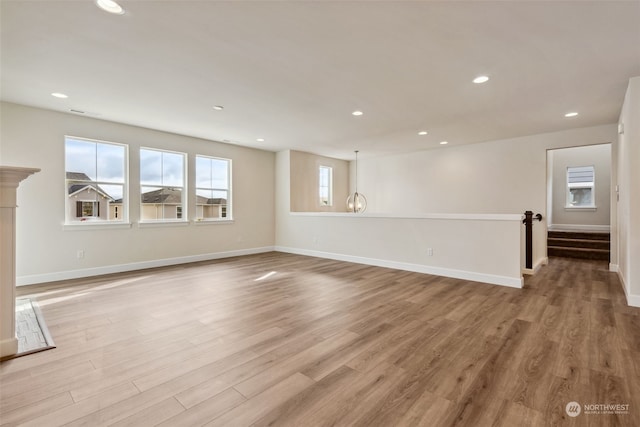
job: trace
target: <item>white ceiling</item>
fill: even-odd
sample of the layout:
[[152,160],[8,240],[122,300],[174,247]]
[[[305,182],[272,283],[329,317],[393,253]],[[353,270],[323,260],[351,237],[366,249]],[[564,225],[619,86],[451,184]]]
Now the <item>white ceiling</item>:
[[[361,1],[119,1],[127,13],[113,16],[97,8],[92,0],[58,1],[1,1],[1,100],[66,112],[72,109],[85,111],[87,116],[270,150],[295,149],[352,160],[354,148],[366,156],[434,148],[444,139],[455,145],[617,122],[628,79],[640,75],[640,2],[530,1],[493,2]],[[473,77],[486,73],[492,80],[482,85],[472,84]],[[68,99],[53,98],[51,92],[66,92]],[[563,115],[574,110],[581,114],[569,120]],[[350,115],[356,108],[365,112],[360,118]],[[224,105],[224,111],[214,111],[213,105]],[[417,136],[419,130],[428,130],[428,136]]]

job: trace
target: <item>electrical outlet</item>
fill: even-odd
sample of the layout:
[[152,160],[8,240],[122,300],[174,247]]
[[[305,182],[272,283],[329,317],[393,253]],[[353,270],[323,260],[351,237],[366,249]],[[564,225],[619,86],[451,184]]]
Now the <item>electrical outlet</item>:
[[427,255],[429,256],[433,256],[433,248],[428,248],[427,251]]
[[85,254],[84,251],[85,250],[78,250],[77,253],[77,258],[79,259],[83,259]]

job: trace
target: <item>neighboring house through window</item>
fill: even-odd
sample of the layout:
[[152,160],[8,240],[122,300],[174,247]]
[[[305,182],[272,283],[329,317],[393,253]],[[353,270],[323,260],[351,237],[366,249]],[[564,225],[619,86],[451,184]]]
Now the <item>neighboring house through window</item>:
[[71,223],[79,221],[123,221],[123,216],[115,214],[118,207],[122,210],[126,203],[126,175],[127,145],[104,142],[65,136],[65,155],[66,211],[66,222]]
[[148,148],[141,148],[140,153],[141,214],[141,221],[168,220],[175,220],[182,219],[185,208],[184,192],[185,188],[185,154]]
[[196,219],[201,220],[230,219],[231,205],[231,160],[198,155],[196,155]]
[[332,168],[327,166],[319,166],[319,201],[321,206],[332,206]]
[[594,166],[583,166],[579,167],[567,167],[567,207],[595,207],[595,198],[594,194],[595,180],[595,173]]

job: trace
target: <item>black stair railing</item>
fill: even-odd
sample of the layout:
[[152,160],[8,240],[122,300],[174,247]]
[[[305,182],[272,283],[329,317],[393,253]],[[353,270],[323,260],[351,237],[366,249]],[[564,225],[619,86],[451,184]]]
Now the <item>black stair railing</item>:
[[535,219],[542,222],[542,215],[539,213],[534,216],[533,211],[524,211],[525,219],[522,221],[525,226],[525,267],[528,269],[532,269],[533,249],[533,239],[532,234],[533,220]]

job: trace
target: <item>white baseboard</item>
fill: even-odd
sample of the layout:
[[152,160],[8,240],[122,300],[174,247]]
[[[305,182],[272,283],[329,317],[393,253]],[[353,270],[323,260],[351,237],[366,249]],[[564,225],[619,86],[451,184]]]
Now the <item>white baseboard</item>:
[[610,232],[610,225],[591,225],[569,224],[553,224],[548,226],[548,231],[575,231],[598,232]]
[[138,270],[203,261],[239,256],[256,254],[274,251],[274,246],[253,248],[230,251],[180,257],[123,264],[75,270],[72,270],[35,275],[19,276],[16,279],[16,285],[19,286],[73,279]]
[[528,269],[526,268],[522,269],[522,273],[525,274],[529,275],[533,275],[537,273],[543,265],[547,265],[548,263],[548,257],[544,257],[540,259],[539,259],[537,263],[533,267],[532,269]]
[[619,270],[619,266],[616,264],[609,263],[609,271],[614,272],[618,272]]
[[15,336],[14,338],[5,339],[0,341],[0,358],[3,357],[15,355],[18,351],[18,340]]
[[627,302],[628,305],[634,307],[640,307],[640,295],[630,294],[627,289],[627,286],[625,282],[624,278],[618,268],[617,270],[617,274],[619,278],[626,296]]
[[522,288],[524,283],[524,279],[515,277],[503,276],[459,270],[409,263],[356,256],[288,247],[276,246],[274,250],[282,252],[323,258],[356,263],[421,273],[486,283],[517,288]]

